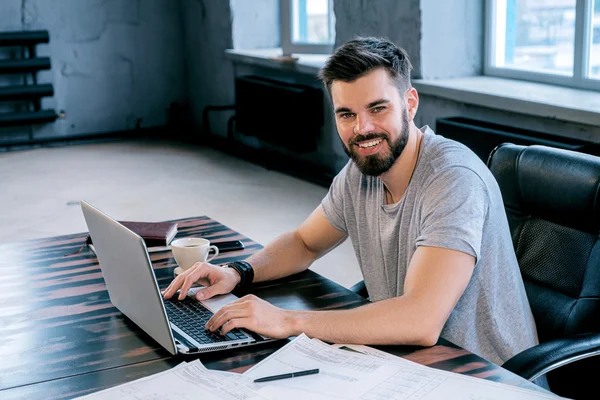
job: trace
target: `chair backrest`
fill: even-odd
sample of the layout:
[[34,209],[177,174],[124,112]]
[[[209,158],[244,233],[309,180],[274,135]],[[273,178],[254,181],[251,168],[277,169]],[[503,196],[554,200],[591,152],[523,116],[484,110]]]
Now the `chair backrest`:
[[504,144],[497,147],[488,158],[488,166],[497,180],[501,190],[510,227],[512,239],[541,342],[577,333],[600,332],[600,246],[599,242],[600,222],[600,158],[582,153],[542,146],[519,146],[511,144]]

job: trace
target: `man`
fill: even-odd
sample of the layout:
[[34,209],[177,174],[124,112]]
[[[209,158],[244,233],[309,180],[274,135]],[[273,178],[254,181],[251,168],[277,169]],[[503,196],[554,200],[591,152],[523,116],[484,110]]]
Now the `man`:
[[183,298],[194,283],[199,282],[207,287],[196,294],[200,300],[228,292],[238,285],[280,278],[305,270],[316,260],[350,236],[358,259],[372,303],[352,310],[326,311],[292,311],[280,309],[254,296],[246,296],[219,310],[207,324],[209,330],[225,333],[234,328],[246,328],[269,337],[284,338],[302,333],[330,342],[433,346],[441,336],[499,365],[515,354],[538,343],[535,326],[515,256],[500,192],[492,175],[478,157],[463,145],[436,135],[427,127],[420,129],[413,123],[419,104],[418,92],[410,84],[411,65],[406,53],[388,41],[374,38],[361,38],[348,42],[336,50],[320,73],[333,102],[338,133],[351,160],[336,177],[322,203],[299,228],[281,236],[244,262],[225,268],[200,262],[175,279],[163,294],[168,299],[180,289],[179,298]]

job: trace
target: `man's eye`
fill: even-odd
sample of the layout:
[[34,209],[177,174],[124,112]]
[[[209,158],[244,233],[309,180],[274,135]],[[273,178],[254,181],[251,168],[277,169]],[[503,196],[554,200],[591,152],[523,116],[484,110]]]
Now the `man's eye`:
[[353,115],[352,113],[343,113],[342,115],[341,113],[341,118],[344,119],[348,119],[354,116]]
[[373,114],[374,113],[378,113],[384,110],[386,108],[383,106],[378,106],[380,107],[376,107],[372,109]]

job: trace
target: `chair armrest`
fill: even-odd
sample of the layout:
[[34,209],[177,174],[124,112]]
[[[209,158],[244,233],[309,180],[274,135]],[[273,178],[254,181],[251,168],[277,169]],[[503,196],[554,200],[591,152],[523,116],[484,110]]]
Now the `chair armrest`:
[[557,368],[588,357],[600,355],[600,333],[587,333],[574,335],[546,342],[525,350],[517,354],[503,364],[502,367],[522,377],[531,381]]
[[348,290],[350,290],[362,296],[363,297],[368,299],[369,296],[363,279],[362,281],[361,281],[357,283]]

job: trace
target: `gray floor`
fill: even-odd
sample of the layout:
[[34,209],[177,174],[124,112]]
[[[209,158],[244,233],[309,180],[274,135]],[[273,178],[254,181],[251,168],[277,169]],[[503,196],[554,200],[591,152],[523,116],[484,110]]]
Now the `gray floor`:
[[[155,221],[201,215],[207,215],[264,245],[282,233],[298,226],[320,202],[327,190],[323,187],[237,159],[209,148],[189,146],[173,143],[121,141],[0,153],[0,244],[31,239],[87,231],[78,200],[85,199],[117,219]],[[349,240],[316,262],[312,269],[348,288],[362,278]]]

